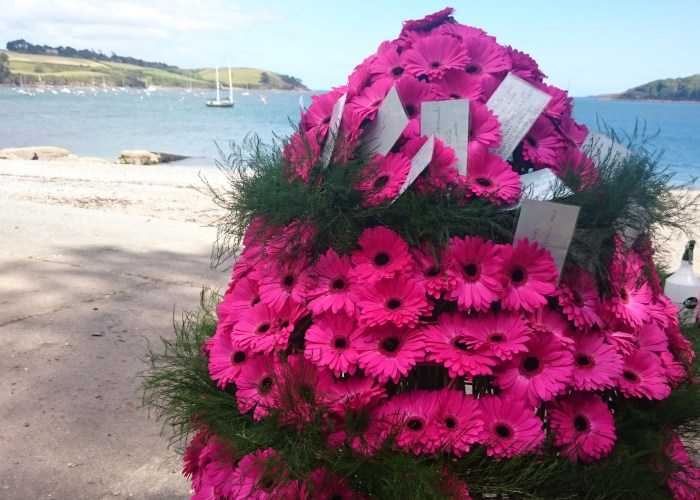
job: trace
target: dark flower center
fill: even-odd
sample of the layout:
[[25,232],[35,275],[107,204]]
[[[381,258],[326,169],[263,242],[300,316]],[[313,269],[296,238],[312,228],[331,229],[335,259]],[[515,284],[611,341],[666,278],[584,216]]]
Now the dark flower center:
[[264,323],[257,328],[256,332],[259,333],[263,333],[267,332],[270,328],[270,324],[268,323]]
[[380,253],[376,255],[374,259],[374,263],[378,266],[383,266],[389,263],[390,259],[389,255],[385,253]]
[[537,142],[533,137],[529,136],[527,136],[526,139],[529,145],[533,147],[537,147]]
[[345,285],[345,283],[343,279],[339,278],[332,283],[332,288],[335,290],[340,290],[344,289]]
[[343,349],[347,347],[347,340],[343,338],[336,338],[334,342],[334,347],[338,349]]
[[411,419],[407,424],[408,428],[415,431],[420,430],[423,426],[421,421],[417,419]]
[[457,94],[453,93],[451,94],[449,94],[450,99],[455,99],[453,100],[461,99],[461,96]]
[[389,180],[389,176],[385,175],[383,175],[376,179],[374,183],[373,184],[373,188],[377,190],[384,188],[388,182]]
[[638,382],[638,378],[636,374],[632,372],[628,371],[624,371],[623,374],[624,378],[632,382]]
[[457,337],[454,342],[454,346],[458,349],[463,351],[467,351],[468,349],[468,344],[465,342],[464,337]]
[[583,299],[581,295],[578,291],[572,291],[573,301],[575,306],[580,308],[584,306],[585,304]]
[[388,352],[394,352],[398,349],[399,345],[400,344],[398,339],[394,338],[388,338],[383,341],[381,345],[384,350]]
[[588,423],[586,419],[582,416],[578,415],[574,418],[574,428],[578,431],[583,431],[587,429],[588,427]]
[[407,116],[411,117],[415,114],[415,110],[414,106],[410,105],[409,105],[405,108]]
[[577,356],[576,361],[577,365],[581,367],[588,367],[592,364],[591,359],[587,356],[582,354],[582,355]]
[[534,372],[539,369],[540,364],[539,360],[535,357],[528,357],[524,360],[523,364],[523,368],[528,372]]
[[450,428],[454,428],[456,426],[456,422],[453,418],[449,417],[447,417],[444,422],[446,427],[452,429]]
[[519,285],[525,280],[526,276],[525,270],[519,267],[517,267],[511,271],[511,279],[514,285],[518,286]]
[[478,272],[479,270],[478,266],[474,263],[469,263],[463,267],[464,273],[469,277],[473,278],[478,276]]
[[434,277],[440,274],[440,269],[436,267],[433,267],[426,272],[426,275],[430,277]]
[[293,276],[289,275],[286,275],[283,281],[284,286],[287,287],[291,287],[294,283],[295,280]]
[[623,287],[620,291],[620,295],[619,293],[621,299],[625,304],[629,302],[629,295],[626,289],[624,288]]
[[394,67],[391,71],[391,73],[395,76],[400,76],[404,71],[405,70],[401,67]]
[[475,182],[481,186],[484,187],[490,187],[492,184],[491,180],[487,178],[479,177],[480,178],[476,178]]
[[471,74],[479,72],[479,67],[474,65],[473,65],[466,67],[466,72]]
[[254,296],[256,297],[252,298],[250,305],[253,306],[260,302],[260,300],[261,300],[259,296]]
[[394,310],[400,307],[401,305],[401,301],[396,299],[392,299],[388,301],[387,306],[389,309]]
[[265,377],[261,382],[259,389],[261,393],[265,394],[269,393],[272,388],[273,382],[271,377]]
[[503,425],[498,425],[495,430],[498,435],[503,438],[506,438],[510,437],[511,433],[510,429],[507,426]]
[[299,395],[302,400],[307,403],[312,403],[315,399],[314,394],[315,396],[314,388],[307,385],[301,385],[299,388]]
[[489,341],[492,342],[496,343],[505,341],[505,336],[501,333],[494,333],[489,336]]
[[233,363],[236,364],[243,363],[246,359],[247,357],[244,351],[237,351],[231,358]]
[[441,66],[441,62],[437,61],[433,61],[435,62],[430,63],[430,66],[434,68],[437,68]]

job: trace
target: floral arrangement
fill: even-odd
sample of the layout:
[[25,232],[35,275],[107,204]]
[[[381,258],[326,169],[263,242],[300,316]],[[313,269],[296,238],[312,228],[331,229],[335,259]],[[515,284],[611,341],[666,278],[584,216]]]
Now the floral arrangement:
[[[192,480],[193,498],[468,498],[486,494],[545,498],[639,496],[647,498],[700,498],[700,470],[684,448],[700,414],[691,332],[683,332],[654,266],[651,239],[658,224],[682,227],[693,200],[680,205],[667,188],[670,174],[657,168],[658,158],[631,144],[629,158],[597,157],[583,147],[588,131],[572,119],[572,101],[564,91],[548,85],[534,60],[476,28],[457,24],[449,8],[418,21],[405,22],[398,39],[385,42],[350,74],[347,84],[315,97],[289,140],[271,148],[253,140],[227,157],[232,190],[216,198],[228,210],[219,223],[218,259],[236,252],[232,280],[222,297],[204,297],[202,311],[186,317],[174,341],[164,340],[165,354],[151,353],[153,367],[145,379],[146,398],[180,437],[194,434],[186,450],[184,474]],[[548,200],[580,208],[576,229],[561,272],[545,242],[513,237],[525,192],[521,174],[548,169],[560,180],[549,187]],[[504,127],[488,102],[509,73],[549,96],[545,106],[512,152],[498,154]],[[421,130],[422,103],[449,100],[468,100],[467,170],[459,172],[460,151]],[[394,88],[408,120],[389,152],[367,150],[367,132]],[[423,170],[413,176],[417,153],[431,140],[433,152]],[[623,236],[629,226],[638,229],[633,238]]]

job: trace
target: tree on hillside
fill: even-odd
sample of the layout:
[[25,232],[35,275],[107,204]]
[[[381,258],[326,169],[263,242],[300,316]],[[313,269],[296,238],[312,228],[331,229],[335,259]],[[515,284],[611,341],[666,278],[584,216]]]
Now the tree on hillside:
[[10,73],[8,66],[9,59],[6,53],[0,53],[0,83],[4,83],[9,77]]
[[270,80],[269,74],[268,73],[263,71],[260,76],[260,83],[264,85],[265,85],[269,84]]

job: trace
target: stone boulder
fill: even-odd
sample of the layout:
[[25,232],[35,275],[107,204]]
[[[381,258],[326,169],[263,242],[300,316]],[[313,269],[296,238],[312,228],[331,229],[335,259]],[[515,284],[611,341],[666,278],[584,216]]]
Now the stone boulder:
[[117,163],[123,164],[148,165],[171,162],[186,159],[186,156],[176,155],[167,153],[153,152],[142,150],[125,150],[120,153]]
[[0,149],[0,159],[21,160],[30,160],[34,159],[43,160],[74,160],[78,158],[74,155],[70,155],[68,150],[56,147],[44,146],[40,146],[36,147],[32,147],[10,148]]

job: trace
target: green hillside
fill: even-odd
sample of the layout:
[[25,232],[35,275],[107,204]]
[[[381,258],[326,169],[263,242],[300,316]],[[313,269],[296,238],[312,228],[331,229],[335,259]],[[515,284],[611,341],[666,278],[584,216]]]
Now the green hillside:
[[671,79],[665,79],[657,80],[635,87],[615,96],[615,98],[635,100],[669,100],[700,101],[700,74],[696,74],[688,77]]
[[[163,87],[215,88],[215,68],[193,69],[183,69],[170,67],[166,69],[146,67],[121,63],[39,54],[32,54],[0,50],[0,67],[5,59],[4,66],[6,77],[0,83],[16,85],[21,81],[25,84],[34,85],[39,84],[69,86],[106,85],[112,87],[124,86],[141,88],[150,86]],[[298,89],[307,90],[298,79],[265,70],[250,68],[232,68],[232,82],[234,87],[256,89],[274,89],[287,90]],[[228,86],[228,68],[220,68],[219,75],[221,85]],[[0,75],[4,74],[1,66]]]

